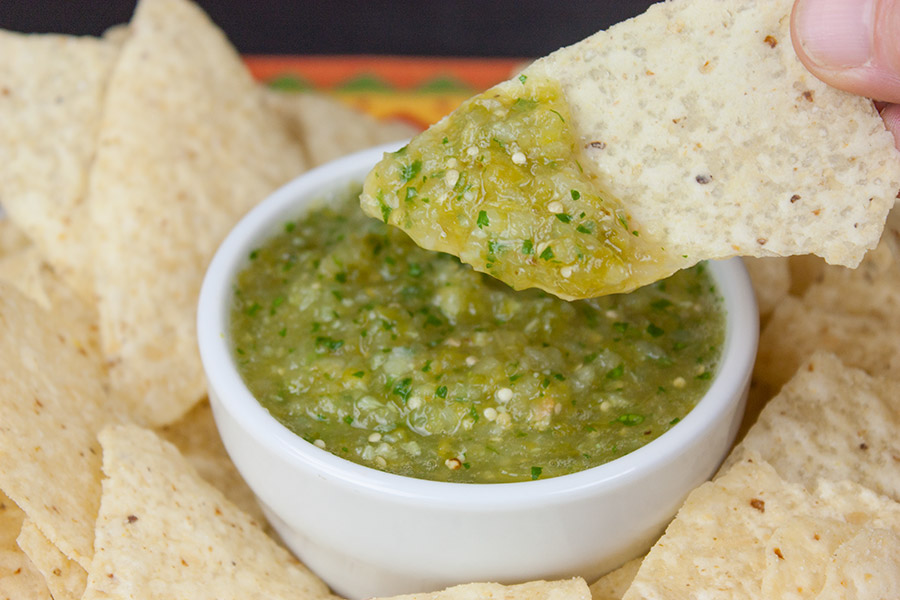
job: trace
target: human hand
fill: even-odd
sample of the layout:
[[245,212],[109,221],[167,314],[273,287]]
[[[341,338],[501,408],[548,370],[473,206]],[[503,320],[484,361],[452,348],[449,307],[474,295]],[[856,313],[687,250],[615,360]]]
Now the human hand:
[[900,0],[795,0],[791,20],[792,45],[801,61],[817,77],[834,87],[874,99],[888,129],[893,133],[896,145],[900,149]]

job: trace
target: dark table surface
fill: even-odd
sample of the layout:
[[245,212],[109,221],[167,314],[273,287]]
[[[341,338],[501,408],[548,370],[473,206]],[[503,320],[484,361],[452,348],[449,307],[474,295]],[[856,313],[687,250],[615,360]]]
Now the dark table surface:
[[[416,1],[310,0],[198,0],[200,4],[226,33],[241,53],[249,54],[380,54],[438,56],[488,56],[531,57],[540,56],[642,12],[653,2],[649,0],[423,0]],[[49,32],[97,35],[109,26],[129,20],[136,0],[0,0],[0,28],[26,32]]]

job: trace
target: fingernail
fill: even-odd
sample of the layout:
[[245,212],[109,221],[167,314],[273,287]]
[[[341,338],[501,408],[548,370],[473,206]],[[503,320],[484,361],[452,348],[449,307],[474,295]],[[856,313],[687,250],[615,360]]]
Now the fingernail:
[[797,28],[797,36],[806,54],[822,68],[846,68],[864,65],[871,58],[875,0],[801,0],[796,7],[795,24]]

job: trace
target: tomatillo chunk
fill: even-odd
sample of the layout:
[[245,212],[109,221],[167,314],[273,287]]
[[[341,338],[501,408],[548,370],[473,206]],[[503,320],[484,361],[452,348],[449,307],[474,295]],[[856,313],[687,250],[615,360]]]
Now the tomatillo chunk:
[[670,274],[664,250],[647,238],[618,200],[605,192],[595,177],[584,170],[566,101],[557,81],[522,76],[473,98],[397,152],[387,154],[366,179],[361,205],[368,214],[402,229],[423,248],[446,252],[518,289],[538,287],[566,299],[582,298],[627,291]]
[[631,293],[569,303],[539,290],[516,291],[445,254],[422,250],[402,232],[364,214],[355,203],[358,188],[284,225],[282,231],[250,254],[248,264],[235,281],[230,331],[235,360],[251,392],[276,419],[311,443],[351,461],[398,474],[432,480],[481,483],[528,481],[571,473],[613,460],[655,439],[684,417],[707,390],[720,358],[725,323],[721,302],[703,264]]

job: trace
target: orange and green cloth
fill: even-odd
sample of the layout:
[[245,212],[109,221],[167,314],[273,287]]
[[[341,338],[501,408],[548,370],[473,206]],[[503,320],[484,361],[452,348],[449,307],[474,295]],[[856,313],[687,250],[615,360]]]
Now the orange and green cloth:
[[249,56],[244,59],[255,78],[274,87],[287,90],[314,90],[331,94],[349,105],[379,118],[404,120],[423,129],[450,112],[466,99],[511,76],[515,69],[525,63],[525,59],[503,58],[455,58],[356,56]]

